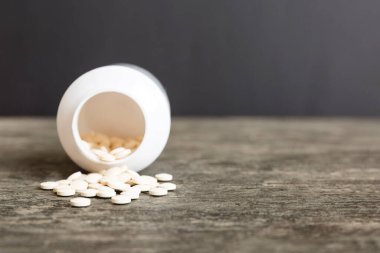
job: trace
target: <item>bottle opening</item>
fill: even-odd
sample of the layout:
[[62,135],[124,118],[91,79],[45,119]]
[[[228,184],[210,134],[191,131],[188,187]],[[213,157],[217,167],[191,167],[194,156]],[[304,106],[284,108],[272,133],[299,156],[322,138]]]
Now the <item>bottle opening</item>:
[[91,97],[78,107],[74,117],[73,128],[74,137],[77,144],[85,156],[94,161],[107,164],[113,163],[117,164],[126,159],[137,150],[144,137],[145,129],[145,121],[144,116],[140,108],[135,101],[128,96],[117,92],[104,92]]

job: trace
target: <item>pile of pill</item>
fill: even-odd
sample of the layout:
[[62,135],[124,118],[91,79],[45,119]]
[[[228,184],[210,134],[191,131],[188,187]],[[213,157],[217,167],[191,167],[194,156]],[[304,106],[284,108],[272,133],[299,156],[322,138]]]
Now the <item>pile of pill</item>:
[[142,138],[130,138],[110,137],[104,134],[99,133],[95,132],[88,132],[90,133],[81,134],[82,143],[84,148],[89,151],[93,156],[93,158],[104,162],[111,162],[125,158],[133,152],[140,144]]
[[90,198],[95,197],[107,199],[111,199],[111,203],[118,205],[127,204],[139,198],[141,193],[148,193],[149,195],[158,197],[167,195],[168,191],[172,191],[176,189],[176,185],[170,182],[173,178],[172,174],[164,173],[156,174],[154,177],[146,175],[141,175],[134,171],[128,169],[127,166],[113,167],[107,170],[102,171],[99,173],[94,173],[84,174],[79,171],[72,174],[66,179],[55,181],[42,182],[39,187],[44,190],[52,190],[59,196],[65,197],[78,195],[79,197],[72,198],[70,201],[71,206],[76,207],[86,207],[92,204]]

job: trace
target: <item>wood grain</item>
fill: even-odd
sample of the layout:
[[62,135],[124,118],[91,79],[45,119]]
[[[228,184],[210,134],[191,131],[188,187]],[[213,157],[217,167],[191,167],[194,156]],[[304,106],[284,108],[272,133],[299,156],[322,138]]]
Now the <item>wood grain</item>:
[[7,252],[347,252],[378,252],[380,248],[380,185],[380,119],[346,119],[236,118],[185,118],[175,119],[169,144],[158,161],[143,172],[150,175],[160,172],[167,172],[174,175],[179,190],[162,198],[155,198],[144,195],[138,200],[127,206],[114,206],[108,200],[95,199],[89,208],[77,209],[69,207],[69,198],[57,197],[51,192],[38,189],[38,185],[41,181],[64,178],[79,168],[67,158],[59,143],[53,119],[35,118],[1,118],[0,123],[0,252]]

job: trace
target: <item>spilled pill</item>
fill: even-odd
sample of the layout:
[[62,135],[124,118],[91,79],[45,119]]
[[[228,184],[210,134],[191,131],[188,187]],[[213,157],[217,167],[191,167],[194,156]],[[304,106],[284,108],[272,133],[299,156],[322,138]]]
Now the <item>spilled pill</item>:
[[163,183],[159,184],[159,187],[167,189],[168,191],[172,191],[176,189],[176,185],[174,183],[166,182],[167,183]]
[[171,174],[165,173],[158,173],[160,174],[156,174],[155,177],[158,181],[170,181],[174,178],[173,177]]
[[44,190],[51,190],[59,184],[57,182],[49,181],[47,182],[43,182],[40,184],[40,188]]
[[87,198],[79,197],[77,197],[70,200],[70,202],[71,206],[76,207],[85,207],[90,206],[91,202],[91,200]]
[[114,204],[120,205],[125,204],[127,204],[131,202],[131,198],[129,196],[125,195],[116,195],[111,198],[111,202]]
[[156,187],[149,190],[149,195],[154,196],[164,196],[168,194],[168,190],[164,188],[158,187]]

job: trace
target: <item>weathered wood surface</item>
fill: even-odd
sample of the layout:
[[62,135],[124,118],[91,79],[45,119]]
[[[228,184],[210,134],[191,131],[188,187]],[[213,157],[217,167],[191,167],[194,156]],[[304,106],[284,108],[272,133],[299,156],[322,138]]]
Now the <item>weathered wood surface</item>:
[[68,198],[58,197],[51,192],[39,190],[37,186],[41,181],[64,178],[78,169],[64,153],[58,141],[53,119],[29,119],[5,118],[0,120],[0,252],[314,252],[379,252],[380,245],[380,119],[269,119],[262,118],[174,119],[170,141],[162,156],[143,173],[148,174],[165,171],[173,174],[179,190],[166,197],[156,198],[145,196],[129,205],[116,207],[106,200],[94,199],[91,207],[80,209],[70,208]]

